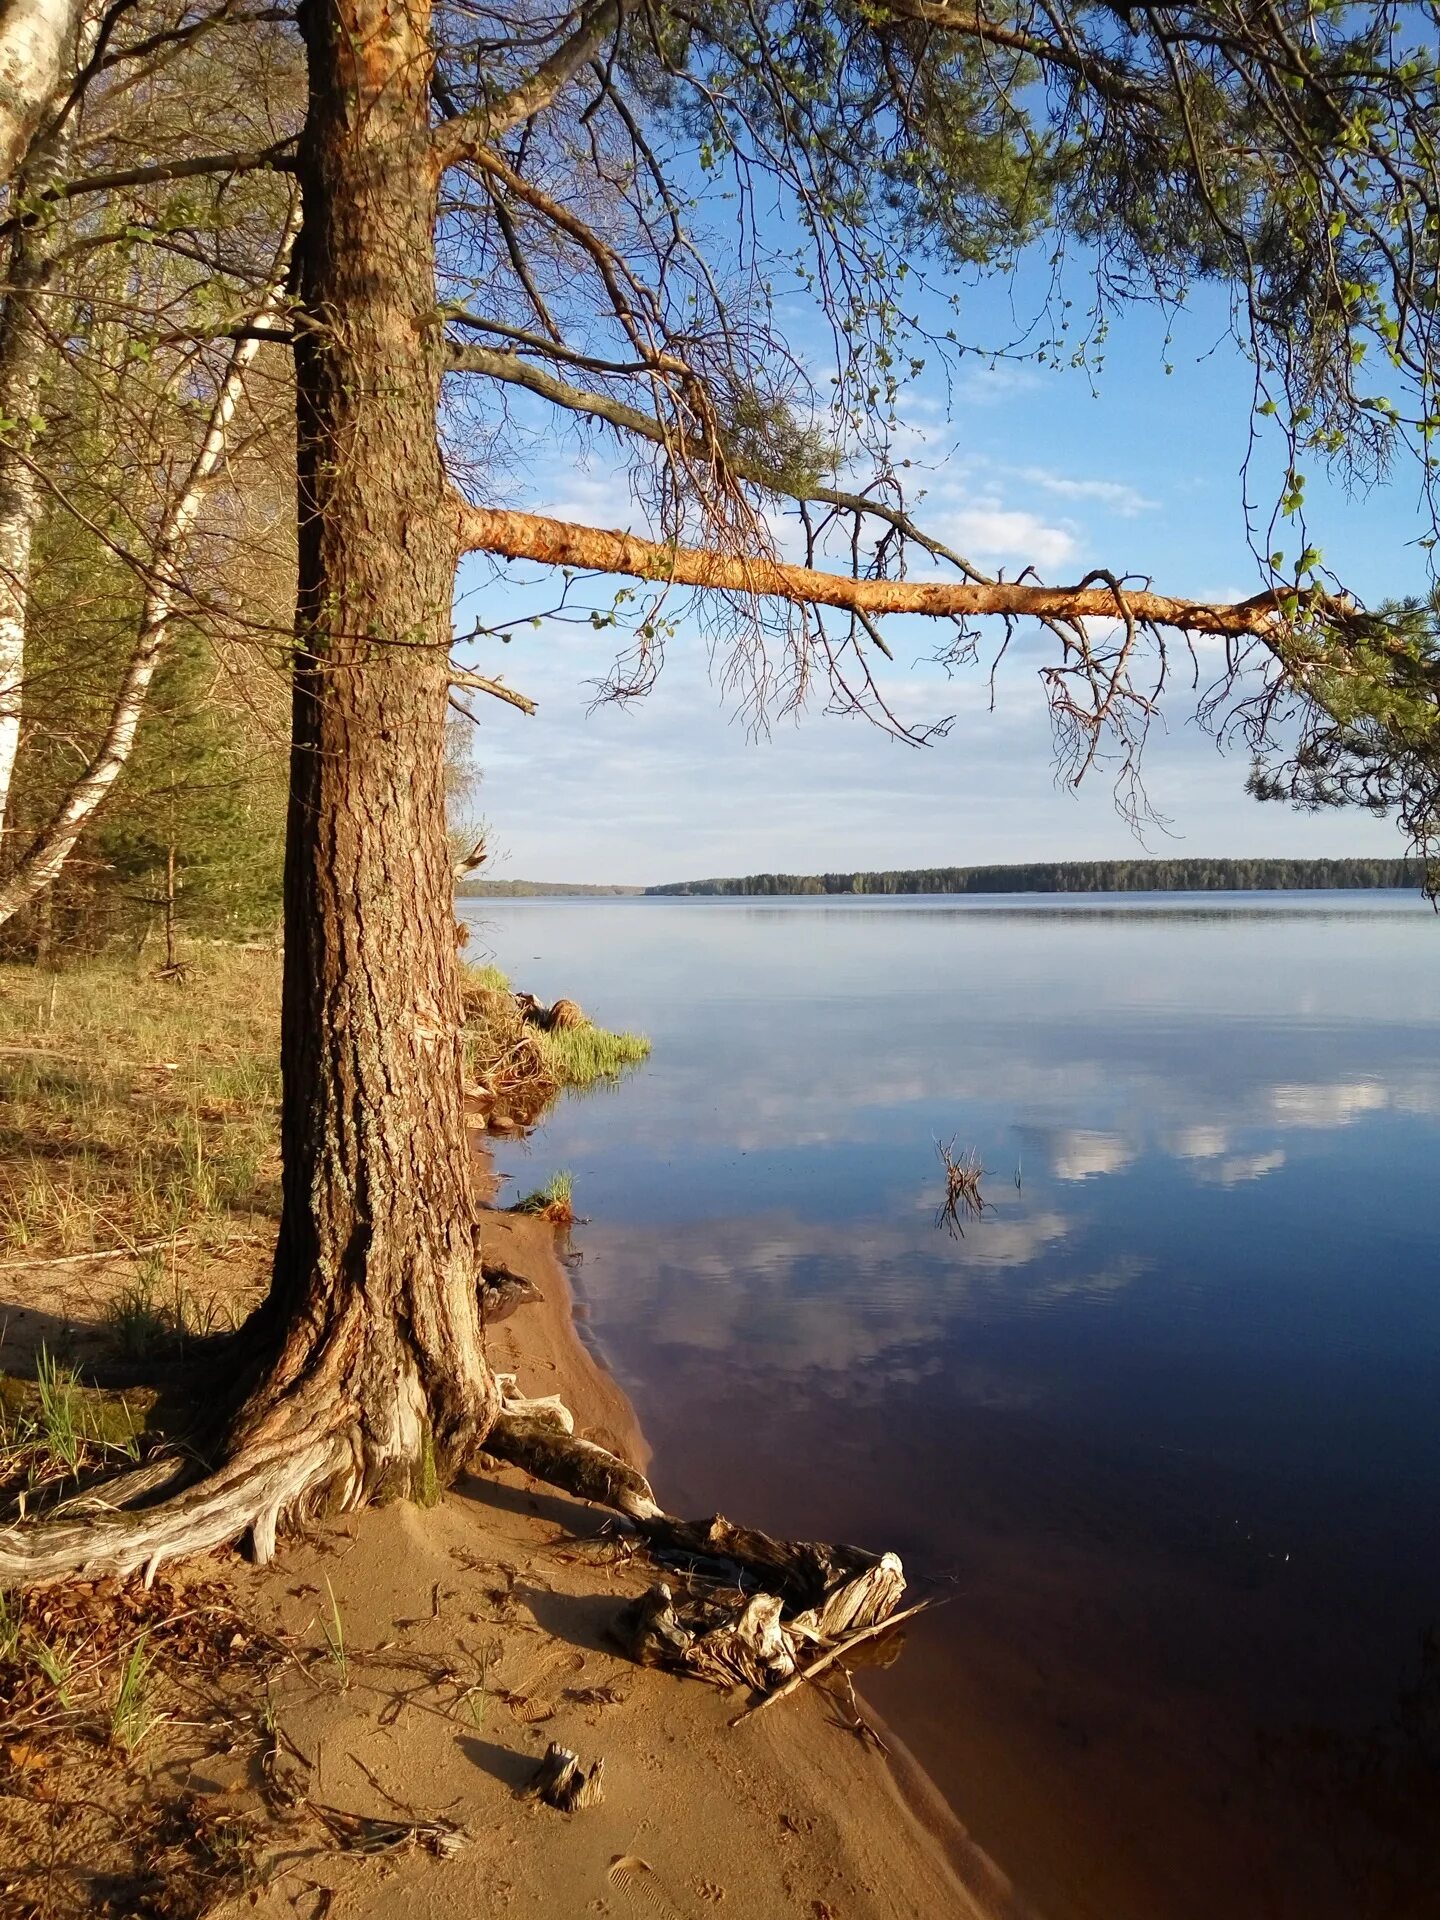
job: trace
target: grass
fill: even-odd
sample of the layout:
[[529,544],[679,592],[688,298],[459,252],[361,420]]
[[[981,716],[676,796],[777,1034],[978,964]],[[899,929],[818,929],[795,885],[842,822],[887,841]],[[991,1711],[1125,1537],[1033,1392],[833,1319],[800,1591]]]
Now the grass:
[[493,966],[464,965],[461,972],[467,1019],[468,1065],[478,1093],[491,1112],[514,1118],[521,1125],[532,1125],[561,1090],[582,1091],[612,1082],[647,1058],[651,1044],[643,1035],[605,1030],[590,1023],[552,1030],[524,1017],[507,976]]
[[103,1308],[103,1318],[119,1353],[134,1360],[182,1354],[188,1341],[217,1331],[220,1323],[214,1303],[201,1310],[172,1267],[168,1280],[168,1299],[161,1292],[166,1283],[165,1249],[152,1248],[140,1257],[137,1274]]
[[321,1613],[321,1625],[326,1644],[326,1653],[336,1669],[340,1690],[348,1690],[350,1683],[350,1659],[346,1645],[343,1620],[333,1589],[327,1575],[326,1588],[330,1603],[330,1618]]
[[156,1725],[159,1717],[152,1702],[152,1661],[148,1649],[149,1631],[142,1631],[121,1665],[110,1715],[110,1736],[113,1744],[128,1756],[132,1755]]
[[91,961],[58,975],[13,965],[0,971],[0,1245],[40,1259],[147,1246],[181,1235],[215,1246],[249,1230],[278,1211],[278,954],[199,944],[188,950],[190,984],[178,989],[117,960]]
[[514,1203],[511,1212],[543,1215],[557,1224],[572,1225],[575,1218],[573,1207],[573,1177],[569,1171],[561,1170],[556,1173],[542,1186],[527,1194]]
[[51,1642],[30,1634],[22,1640],[20,1653],[38,1673],[53,1693],[56,1703],[63,1708],[70,1707],[72,1682],[75,1666],[75,1652],[63,1641]]
[[80,1386],[73,1375],[43,1347],[39,1351],[34,1384],[7,1381],[0,1397],[0,1492],[21,1512],[38,1495],[55,1493],[96,1469],[136,1463],[140,1456],[141,1430],[126,1398]]
[[0,1667],[14,1662],[18,1657],[21,1632],[21,1614],[18,1600],[8,1591],[0,1589]]
[[651,1051],[647,1037],[629,1032],[613,1032],[589,1025],[538,1033],[537,1039],[542,1059],[563,1087],[584,1089],[604,1080],[617,1078],[646,1059]]

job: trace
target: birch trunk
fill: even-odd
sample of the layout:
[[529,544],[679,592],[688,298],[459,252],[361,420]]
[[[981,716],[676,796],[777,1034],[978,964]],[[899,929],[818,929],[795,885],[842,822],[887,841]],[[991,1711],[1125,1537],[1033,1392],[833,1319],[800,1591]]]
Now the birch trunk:
[[73,52],[84,8],[84,0],[4,0],[0,7],[0,185],[13,180],[33,137],[62,82],[68,83],[73,69]]
[[181,571],[187,545],[207,491],[224,458],[229,427],[244,394],[246,373],[262,344],[261,336],[280,307],[293,235],[293,216],[269,285],[250,322],[252,332],[236,344],[207,421],[206,432],[178,494],[159,530],[135,645],[115,697],[106,730],[94,754],[61,801],[51,819],[0,882],[0,926],[54,883],[85,827],[112,788],[130,757],[151,683],[161,663],[170,624],[182,591]]
[[[7,810],[21,735],[24,673],[32,546],[39,508],[39,486],[30,458],[34,444],[46,349],[45,301],[53,283],[64,211],[54,205],[17,230],[11,247],[3,311],[0,315],[0,530],[0,876],[8,871]],[[77,116],[72,112],[52,131],[37,139],[27,155],[16,188],[22,196],[42,190],[63,176],[73,143]],[[67,76],[87,49],[87,43],[76,48],[72,37]],[[4,19],[0,17],[0,76],[3,72]],[[0,82],[0,115],[3,119],[4,87]]]

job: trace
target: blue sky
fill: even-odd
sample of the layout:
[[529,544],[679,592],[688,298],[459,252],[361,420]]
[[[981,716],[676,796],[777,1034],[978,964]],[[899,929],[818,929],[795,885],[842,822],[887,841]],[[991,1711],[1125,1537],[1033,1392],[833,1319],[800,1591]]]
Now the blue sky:
[[[949,737],[917,752],[855,718],[825,714],[822,695],[799,720],[779,719],[760,737],[720,692],[704,628],[692,609],[670,645],[658,686],[639,704],[594,707],[595,686],[615,657],[614,635],[550,620],[463,655],[539,700],[535,719],[485,700],[475,745],[484,780],[475,804],[492,826],[496,877],[641,884],[721,874],[1164,854],[1401,853],[1392,825],[1350,812],[1311,818],[1245,796],[1246,751],[1222,752],[1194,720],[1194,697],[1182,671],[1147,750],[1147,792],[1169,829],[1149,828],[1141,845],[1118,812],[1103,768],[1075,792],[1059,784],[1036,667],[1052,653],[1037,630],[1013,645],[999,676],[993,713],[984,668],[951,679],[928,659],[936,640],[921,622],[895,622],[887,629],[896,657],[883,682],[900,715],[913,721],[956,715]],[[1151,576],[1161,591],[1239,598],[1262,585],[1245,533],[1240,472],[1249,428],[1250,371],[1226,336],[1223,304],[1205,293],[1172,322],[1150,309],[1115,322],[1099,377],[965,357],[950,387],[930,368],[902,396],[902,431],[927,497],[920,517],[982,566],[1014,575],[1029,562],[1046,581],[1076,580],[1093,566]],[[1399,469],[1392,484],[1356,498],[1312,475],[1309,532],[1340,576],[1369,602],[1424,586],[1416,476]],[[494,498],[607,526],[644,527],[610,446],[539,426]],[[539,569],[473,561],[462,571],[457,626],[507,619],[555,598]],[[966,298],[978,336],[1009,332],[1008,290],[994,284]],[[1263,468],[1250,492],[1268,503]]]

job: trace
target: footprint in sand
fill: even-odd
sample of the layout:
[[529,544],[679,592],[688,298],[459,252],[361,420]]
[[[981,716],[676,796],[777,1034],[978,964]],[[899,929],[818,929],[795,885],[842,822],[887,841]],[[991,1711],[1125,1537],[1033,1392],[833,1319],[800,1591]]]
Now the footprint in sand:
[[685,1920],[684,1912],[670,1897],[655,1870],[641,1857],[629,1854],[615,1857],[610,1866],[607,1875],[610,1884],[623,1892],[634,1912],[661,1920]]

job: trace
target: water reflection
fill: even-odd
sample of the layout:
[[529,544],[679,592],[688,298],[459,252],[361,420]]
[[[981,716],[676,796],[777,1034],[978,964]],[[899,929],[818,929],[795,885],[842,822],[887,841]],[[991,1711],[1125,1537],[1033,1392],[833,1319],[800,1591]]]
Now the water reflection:
[[[1334,1873],[1335,1817],[1320,1818],[1298,1762],[1305,1727],[1346,1753],[1410,1685],[1422,1631],[1440,1611],[1440,1539],[1432,1517],[1440,1444],[1434,1401],[1440,1318],[1431,1200],[1440,1130],[1440,926],[1416,900],[1345,898],[1193,903],[484,903],[501,962],[539,994],[573,993],[609,1021],[650,1031],[653,1063],[608,1099],[565,1104],[513,1166],[572,1167],[584,1211],[582,1282],[596,1334],[636,1400],[674,1504],[727,1509],[784,1530],[883,1540],[955,1594],[894,1671],[868,1681],[989,1848],[1048,1914],[1122,1920],[1351,1914],[1381,1885],[1365,1832],[1345,1832],[1346,1858],[1372,1861],[1373,1888]],[[933,1227],[942,1182],[934,1142],[954,1138],[984,1160],[986,1210],[959,1241]]]

